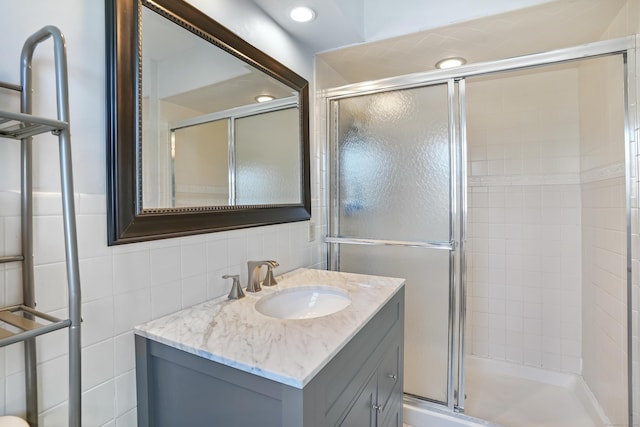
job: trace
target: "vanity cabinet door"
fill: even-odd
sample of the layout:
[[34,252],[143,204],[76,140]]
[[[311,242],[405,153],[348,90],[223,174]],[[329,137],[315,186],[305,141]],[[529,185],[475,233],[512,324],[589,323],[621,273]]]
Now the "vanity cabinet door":
[[[402,404],[403,396],[402,388],[399,382],[391,392],[391,394],[387,402],[382,411],[378,416],[378,427],[403,427],[403,418],[402,414],[403,406]],[[380,389],[378,391],[380,394]]]
[[376,427],[377,414],[375,408],[377,397],[377,378],[374,374],[370,379],[347,415],[339,425],[342,427]]
[[386,419],[384,423],[380,424],[379,427],[403,427],[401,420],[400,414],[398,410],[395,410],[395,411],[390,417]]

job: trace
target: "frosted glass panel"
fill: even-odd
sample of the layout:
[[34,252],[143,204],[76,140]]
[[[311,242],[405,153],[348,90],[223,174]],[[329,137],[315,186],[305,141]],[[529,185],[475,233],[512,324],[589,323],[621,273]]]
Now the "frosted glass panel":
[[344,244],[340,246],[340,271],[362,273],[405,278],[405,336],[404,359],[405,365],[404,392],[413,395],[445,403],[447,397],[449,278],[449,252],[419,248],[401,247],[348,245]]
[[338,197],[339,235],[347,237],[363,237],[380,239],[420,241],[449,241],[450,179],[450,160],[448,130],[447,85],[433,86],[350,98],[339,101],[336,167],[338,175]]
[[301,189],[301,157],[299,139],[299,113],[297,107],[264,113],[235,120],[236,204],[244,205],[263,204],[298,204],[302,202]]
[[[450,183],[451,169],[447,85],[438,85],[343,99],[332,104],[338,120],[332,148],[333,181],[332,186],[333,213],[331,234],[335,236],[402,241],[449,241],[451,209]],[[406,278],[405,361],[405,393],[443,403],[447,401],[449,325],[450,251],[400,246],[370,246],[339,244],[338,270]]]

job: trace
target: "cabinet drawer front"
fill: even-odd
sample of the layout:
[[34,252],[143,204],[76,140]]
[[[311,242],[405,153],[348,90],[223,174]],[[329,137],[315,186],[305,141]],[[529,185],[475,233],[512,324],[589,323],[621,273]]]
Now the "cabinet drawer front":
[[400,380],[401,374],[400,370],[401,364],[401,349],[398,340],[394,340],[394,344],[385,355],[378,369],[378,403],[384,407],[388,405],[392,392]]

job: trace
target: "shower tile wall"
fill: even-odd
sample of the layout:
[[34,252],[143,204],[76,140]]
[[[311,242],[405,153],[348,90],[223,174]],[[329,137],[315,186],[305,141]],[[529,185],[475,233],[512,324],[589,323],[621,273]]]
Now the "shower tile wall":
[[626,231],[624,177],[618,177],[584,184],[582,192],[583,208],[583,305],[590,308],[583,312],[584,329],[583,340],[583,357],[584,363],[583,376],[605,410],[614,425],[624,425],[627,407],[626,392],[627,371],[626,302]]
[[581,155],[583,260],[582,264],[583,300],[583,377],[614,425],[624,425],[627,419],[627,353],[626,218],[624,147],[623,96],[620,77],[623,71],[621,58],[604,58],[582,63],[580,67]]
[[613,424],[624,425],[626,418],[626,219],[622,74],[622,60],[616,57],[584,61],[576,67],[470,82],[468,86],[469,112],[469,254],[468,275],[470,291],[469,352],[476,355],[581,375]]
[[[632,291],[631,302],[632,306],[631,331],[633,355],[632,367],[633,383],[633,406],[632,410],[634,422],[638,423],[640,419],[640,285],[640,214],[638,194],[639,190],[640,151],[638,147],[640,140],[640,110],[638,106],[638,98],[640,87],[640,48],[636,44],[636,56],[635,65],[630,61],[628,70],[630,81],[629,98],[629,108],[631,132],[629,133],[630,145],[629,155],[630,175],[633,184],[630,188],[631,245],[632,265]],[[618,37],[630,34],[640,34],[640,0],[628,0],[626,4],[604,34],[603,39]]]
[[578,185],[529,185],[519,186],[472,187],[470,230],[472,261],[471,276],[473,323],[473,354],[527,365],[571,372],[580,372],[581,327],[580,322],[580,190]]
[[468,283],[469,289],[468,352],[475,355],[527,365],[576,373],[581,372],[581,197],[579,181],[579,126],[577,72],[574,68],[501,76],[497,79],[468,81],[468,98],[469,191],[468,204]]

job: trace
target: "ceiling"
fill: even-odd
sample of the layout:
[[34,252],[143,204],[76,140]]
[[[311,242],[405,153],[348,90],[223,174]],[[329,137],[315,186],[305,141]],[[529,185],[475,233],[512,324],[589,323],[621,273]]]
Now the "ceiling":
[[[462,56],[470,63],[493,60],[577,45],[601,39],[609,25],[625,4],[626,0],[495,0],[480,3],[475,0],[402,0],[387,1],[373,0],[306,0],[302,2],[316,9],[318,17],[309,25],[294,23],[286,15],[293,6],[300,4],[300,0],[252,0],[293,36],[317,55],[317,59],[331,67],[347,83],[351,83],[431,70],[439,59],[449,56]],[[380,22],[380,16],[389,16],[386,21]],[[425,12],[430,8],[435,11],[432,15]],[[386,5],[387,9],[380,9],[379,5]],[[465,2],[469,7],[461,9]]]
[[[316,53],[339,47],[364,42],[363,15],[363,0],[251,0],[261,9],[312,53]],[[301,5],[311,7],[316,13],[316,19],[308,23],[297,23],[289,18],[289,13],[292,8]]]
[[[493,0],[487,1],[467,0],[310,0],[251,0],[276,22],[313,53],[322,52],[351,45],[383,39],[416,32],[477,18],[559,0]],[[296,23],[289,18],[289,11],[296,6],[309,6],[316,12],[316,19],[308,23]]]

